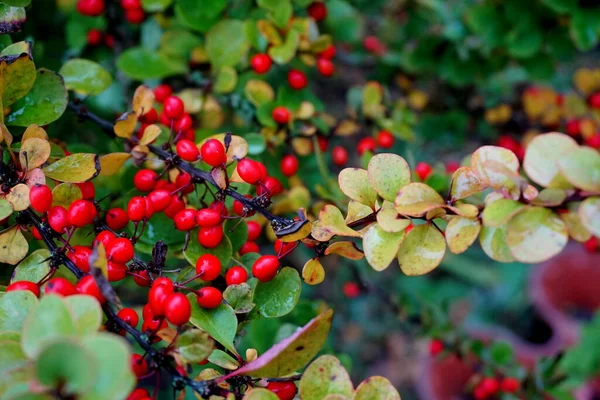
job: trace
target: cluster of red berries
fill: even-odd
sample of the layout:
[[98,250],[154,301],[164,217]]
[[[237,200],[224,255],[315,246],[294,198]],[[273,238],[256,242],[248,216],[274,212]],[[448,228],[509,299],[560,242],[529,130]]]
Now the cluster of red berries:
[[132,24],[138,24],[142,23],[145,19],[145,15],[144,11],[142,7],[141,0],[121,0],[121,6],[125,12],[125,17],[128,22]]
[[111,35],[105,35],[105,33],[98,29],[89,29],[87,36],[87,41],[88,45],[93,46],[98,46],[103,43],[106,47],[111,48],[114,46],[114,37]]
[[[329,77],[333,75],[335,71],[335,66],[332,61],[332,59],[335,55],[336,51],[334,46],[331,45],[319,54],[316,64],[317,71],[324,77]],[[259,53],[252,56],[250,60],[250,65],[256,74],[265,74],[271,69],[273,62],[267,53]],[[304,89],[308,84],[308,79],[304,72],[297,69],[291,69],[288,73],[287,77],[289,86],[296,90]]]
[[[132,24],[141,24],[145,19],[145,14],[140,0],[121,0],[121,6],[125,12],[125,17],[128,22]],[[84,16],[95,17],[102,15],[105,11],[106,7],[105,0],[79,0],[76,7],[78,12]],[[93,40],[96,38],[92,36],[92,41],[90,41],[90,37],[88,33],[88,43],[94,46],[93,42],[100,43],[100,40]]]
[[[566,122],[565,126],[565,130],[567,134],[575,138],[582,136],[581,121],[578,119],[573,119]],[[592,135],[585,137],[584,141],[586,145],[595,149],[600,149],[600,132],[597,132]],[[591,106],[596,109],[600,109],[600,93],[596,93],[590,97],[590,99],[595,98],[593,104],[597,105],[594,107],[590,101]]]
[[141,126],[137,135],[140,139],[146,128],[150,125],[158,122],[173,130],[176,135],[176,141],[184,139],[194,142],[195,138],[195,132],[193,128],[193,119],[185,110],[185,106],[183,102],[179,97],[172,95],[173,91],[170,85],[164,84],[160,84],[153,90],[156,102],[163,105],[160,115],[156,109],[152,109],[148,111],[140,117]]
[[105,10],[105,0],[79,0],[76,6],[78,12],[83,15],[92,17],[99,16],[103,14]]
[[475,400],[482,400],[494,398],[502,393],[513,394],[518,392],[520,388],[520,381],[513,377],[504,377],[500,379],[495,377],[483,377],[473,390],[473,396]]
[[[373,153],[378,147],[384,149],[389,149],[393,147],[395,140],[393,134],[386,130],[380,130],[375,137],[365,137],[359,140],[356,147],[356,150],[359,156],[362,156],[365,152],[369,152]],[[332,160],[335,165],[342,167],[348,162],[348,153],[346,149],[341,146],[335,146],[332,150]]]

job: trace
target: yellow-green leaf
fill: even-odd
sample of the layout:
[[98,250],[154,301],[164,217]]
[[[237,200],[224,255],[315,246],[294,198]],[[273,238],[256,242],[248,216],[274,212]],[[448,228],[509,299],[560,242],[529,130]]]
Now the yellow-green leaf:
[[31,51],[18,54],[9,54],[0,56],[0,92],[2,96],[2,106],[5,108],[11,105],[26,95],[30,91],[34,84],[36,79],[36,70],[31,55]]
[[480,244],[485,253],[491,258],[496,261],[503,262],[512,262],[514,259],[506,242],[506,226],[496,227],[491,227],[483,225],[479,236]]
[[377,214],[377,221],[382,230],[390,233],[399,232],[405,230],[409,224],[410,226],[411,220],[403,217],[393,208],[381,208]]
[[31,170],[40,166],[48,160],[51,152],[50,144],[47,140],[40,138],[30,138],[22,143],[22,145],[19,151],[19,159],[21,166],[27,170]]
[[600,237],[600,197],[592,197],[585,200],[580,204],[579,211],[579,216],[584,227],[588,230],[595,236]]
[[377,194],[375,191],[370,185],[367,171],[359,168],[346,168],[341,171],[338,177],[338,183],[343,193],[351,199],[359,202],[372,208],[373,209],[377,198]]
[[120,171],[127,160],[131,157],[130,153],[120,152],[122,153],[113,153],[100,156],[100,176],[108,176],[113,175]]
[[78,185],[71,183],[61,183],[54,187],[52,191],[52,195],[53,199],[52,205],[55,206],[59,205],[68,208],[70,204],[79,199],[83,198],[82,192]]
[[480,192],[488,186],[475,172],[471,167],[461,167],[455,171],[452,177],[451,196],[453,201],[459,200]]
[[0,199],[0,220],[2,220],[6,218],[12,214],[14,210],[12,205],[8,200],[4,199]]
[[418,183],[411,183],[403,187],[398,194],[395,200],[396,210],[399,214],[415,217],[421,217],[429,211],[444,206],[444,201],[440,195],[432,188],[426,184],[416,182]]
[[323,355],[311,363],[305,370],[299,383],[299,391],[300,397],[304,399],[323,400],[327,395],[336,394],[348,397],[352,397],[354,392],[352,383],[347,372],[338,359],[330,355]]
[[336,235],[341,236],[356,237],[360,237],[360,233],[348,227],[340,210],[333,205],[326,205],[320,212],[319,219],[312,224],[312,235],[316,240],[323,241],[327,241]]
[[363,238],[363,248],[367,261],[374,270],[381,271],[387,268],[397,255],[401,244],[405,236],[405,232],[403,231],[392,233],[386,232],[377,224],[373,224],[365,231]]
[[242,400],[279,400],[279,397],[273,392],[267,389],[263,388],[252,388],[246,392]]
[[414,226],[406,236],[401,245],[398,255],[398,259],[401,269],[406,275],[413,276],[422,275],[427,273],[436,268],[442,260],[445,253],[446,245],[443,235],[431,223]]
[[114,131],[116,136],[127,139],[130,139],[132,136],[138,121],[136,114],[132,111],[133,112],[127,112],[121,115],[115,122],[114,127]]
[[512,217],[525,210],[526,206],[520,202],[510,199],[500,199],[488,204],[487,204],[482,214],[483,223],[487,226],[492,226],[497,227],[506,224]]
[[546,188],[539,192],[538,196],[532,201],[532,205],[538,205],[550,207],[555,206],[561,205],[567,197],[567,193],[565,190],[561,189]]
[[59,71],[64,80],[66,88],[82,95],[87,96],[91,95],[94,96],[103,92],[112,84],[112,78],[109,72],[99,64],[87,59],[75,58],[66,62]]
[[455,254],[460,254],[467,250],[474,242],[478,236],[481,228],[481,224],[477,218],[468,218],[457,216],[451,219],[446,228],[445,235],[449,250]]
[[517,174],[519,170],[519,162],[517,156],[511,151],[502,147],[492,146],[483,146],[474,152],[471,158],[472,167],[476,174],[489,185],[495,188],[499,188],[504,186],[509,178],[511,173]]
[[559,161],[568,153],[579,147],[576,141],[569,136],[561,133],[554,132],[536,136],[532,139],[527,146],[525,156],[523,163],[523,167],[529,178],[534,182],[544,187],[564,189],[572,187],[559,172]]
[[326,255],[330,255],[335,254],[348,259],[357,260],[364,258],[364,252],[359,249],[354,242],[348,241],[339,241],[330,244],[326,249],[324,253]]
[[363,381],[357,388],[353,400],[401,400],[400,395],[388,379],[380,376],[373,376]]
[[12,265],[16,265],[20,261],[27,255],[29,248],[28,242],[17,225],[0,232],[0,262]]
[[99,173],[100,167],[99,159],[96,154],[88,153],[76,153],[63,158],[44,168],[44,172],[47,178],[53,179],[62,182],[70,182],[77,183],[86,181],[94,177]]
[[559,167],[561,172],[570,184],[578,188],[589,191],[596,192],[600,192],[600,155],[597,150],[587,147],[580,147],[566,154],[559,162]]
[[406,161],[401,157],[395,154],[384,153],[373,156],[369,162],[368,167],[368,177],[371,187],[384,199],[393,202],[396,198],[399,191],[402,187],[410,183],[410,169]]
[[229,66],[226,66],[219,69],[214,86],[214,91],[217,93],[228,93],[232,91],[235,87],[238,79],[237,75],[237,71],[233,68]]
[[273,88],[266,82],[262,80],[248,80],[244,88],[244,93],[249,102],[258,107],[266,103],[273,101],[275,94]]
[[299,33],[293,30],[290,30],[283,44],[276,46],[271,46],[268,51],[269,55],[275,63],[281,64],[285,64],[291,61],[295,54],[299,43],[300,37]]
[[571,211],[558,213],[561,219],[562,219],[566,226],[570,237],[579,242],[583,243],[590,239],[592,236],[591,232],[584,226],[580,217],[579,213]]
[[325,271],[321,263],[318,258],[312,258],[307,261],[303,267],[302,272],[302,277],[305,283],[310,285],[314,285],[322,283],[325,277]]
[[139,142],[140,145],[145,145],[150,144],[155,140],[156,140],[161,133],[162,131],[160,127],[157,125],[154,124],[147,126],[144,130],[142,137]]

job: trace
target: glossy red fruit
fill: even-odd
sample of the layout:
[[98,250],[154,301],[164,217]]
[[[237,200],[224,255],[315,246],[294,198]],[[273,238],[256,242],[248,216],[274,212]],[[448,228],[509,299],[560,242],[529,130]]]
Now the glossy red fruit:
[[90,200],[94,199],[95,195],[95,189],[94,184],[90,181],[86,181],[88,182],[77,183],[77,187],[78,186],[82,193],[82,198],[86,200]]
[[154,316],[164,316],[165,309],[164,307],[164,303],[167,297],[173,293],[174,288],[167,285],[159,285],[153,284],[151,289],[148,295],[148,302]]
[[596,252],[598,249],[600,244],[598,238],[594,236],[591,237],[591,238],[587,240],[584,244],[584,248],[589,252]]
[[207,281],[211,281],[215,279],[220,275],[222,266],[220,260],[215,256],[211,254],[205,254],[198,258],[196,265],[196,272],[200,279]]
[[134,177],[133,182],[135,187],[139,190],[144,192],[148,192],[152,191],[155,187],[158,179],[158,174],[154,171],[147,169],[144,169],[137,171]]
[[197,224],[202,227],[209,227],[214,226],[220,223],[222,219],[221,214],[218,209],[214,208],[204,208],[197,211],[195,216]]
[[473,391],[473,398],[476,400],[484,400],[488,398],[487,391],[486,393],[485,389],[480,386],[477,386]]
[[138,196],[134,196],[129,200],[127,209],[127,213],[130,220],[134,222],[140,221],[145,218],[146,210],[146,199],[142,197]]
[[136,328],[139,322],[139,317],[137,313],[134,309],[130,308],[122,308],[117,314],[117,316],[123,320],[125,322],[132,327]]
[[246,221],[248,229],[248,241],[255,241],[260,237],[261,231],[261,227],[259,223],[255,221]]
[[202,287],[198,292],[196,298],[197,298],[197,302],[202,308],[212,309],[217,307],[221,304],[222,300],[222,293],[217,289],[213,287]]
[[317,22],[321,21],[325,19],[327,15],[327,8],[324,2],[314,2],[309,5],[309,6],[307,10],[308,14]]
[[317,69],[322,76],[329,77],[333,75],[335,71],[335,67],[333,63],[330,59],[324,58],[319,58],[317,62]]
[[363,45],[366,50],[371,53],[377,55],[381,55],[385,54],[386,50],[386,46],[375,36],[369,35],[371,36],[366,36],[363,40]]
[[598,109],[600,108],[600,92],[596,92],[589,97],[588,102],[591,108]]
[[586,139],[586,145],[595,149],[600,149],[600,133],[597,133],[591,136]]
[[349,157],[348,152],[344,147],[340,146],[335,146],[332,150],[332,160],[334,164],[340,167],[345,166],[348,162]]
[[141,287],[146,287],[150,286],[150,278],[149,273],[145,270],[141,270],[134,273],[136,274],[132,276],[136,284]]
[[393,147],[394,143],[394,137],[391,132],[390,132],[386,130],[382,130],[378,132],[377,139],[376,139],[379,146],[387,149]]
[[177,120],[183,116],[184,110],[184,103],[179,97],[175,96],[170,96],[165,99],[163,111],[165,115],[168,119],[172,119]]
[[297,389],[296,385],[290,381],[285,382],[269,382],[267,385],[267,389],[276,394],[280,400],[291,400],[296,396]]
[[187,131],[192,128],[193,124],[193,121],[190,115],[184,112],[183,116],[174,123],[174,131],[178,133]]
[[169,85],[165,84],[161,84],[156,87],[153,91],[155,96],[155,100],[159,103],[164,103],[164,102],[168,97],[172,95],[172,89]]
[[503,378],[500,385],[501,389],[502,392],[509,393],[515,393],[519,391],[520,387],[520,381],[517,379],[513,377],[507,377]]
[[429,345],[429,351],[430,355],[434,356],[434,357],[441,353],[444,349],[445,348],[444,343],[440,340],[436,339],[432,339]]
[[250,159],[245,158],[240,160],[236,166],[237,172],[241,179],[246,183],[254,185],[260,180],[262,175],[259,163],[255,161]]
[[148,374],[148,370],[149,368],[147,362],[142,355],[136,354],[135,353],[131,355],[131,367],[135,375],[139,378]]
[[431,174],[433,170],[431,166],[427,163],[423,162],[418,162],[415,168],[415,171],[417,175],[421,181],[426,181],[427,179]]
[[264,181],[257,186],[257,195],[261,196],[266,195],[270,197],[276,196],[283,192],[283,186],[277,178],[273,177],[267,177]]
[[47,221],[51,228],[56,232],[61,234],[64,233],[69,225],[68,214],[67,210],[61,206],[54,206],[49,209],[47,216]]
[[484,377],[481,382],[479,386],[486,392],[488,396],[492,396],[498,393],[500,389],[500,384],[498,380],[494,377]]
[[87,16],[92,16],[90,17],[98,16],[104,13],[105,9],[105,4],[104,0],[79,0],[77,4],[77,11],[81,14]]
[[167,287],[172,293],[174,290],[174,284],[172,280],[167,277],[158,277],[153,281],[152,286],[153,287],[163,286]]
[[288,123],[291,117],[291,113],[290,112],[286,107],[282,106],[278,106],[273,109],[272,113],[272,117],[276,123],[284,125]]
[[252,241],[246,241],[248,242],[244,243],[238,251],[240,255],[243,255],[249,253],[259,253],[260,251],[259,245]]
[[520,145],[518,141],[516,139],[509,135],[502,135],[497,139],[496,144],[497,146],[505,148],[512,151],[516,154],[518,152]]
[[200,155],[198,148],[195,143],[187,139],[183,139],[178,141],[176,148],[177,155],[186,161],[191,162],[197,161]]
[[247,281],[248,277],[248,273],[243,267],[239,266],[234,266],[229,269],[226,273],[225,277],[227,285],[238,285]]
[[56,277],[49,280],[44,287],[44,294],[54,294],[62,296],[68,296],[73,295],[77,293],[75,286],[71,282],[64,278],[60,277]]
[[116,239],[116,236],[110,231],[106,230],[99,232],[93,242],[93,246],[97,246],[100,243],[102,243],[105,249],[108,248],[110,242]]
[[576,119],[572,119],[572,120],[567,121],[565,126],[565,130],[568,135],[575,137],[575,136],[579,136],[581,133],[580,121]]
[[72,247],[72,250],[67,252],[67,256],[81,271],[86,272],[90,272],[90,266],[89,259],[92,254],[92,250],[90,247],[77,245]]
[[154,213],[154,209],[152,205],[152,202],[146,197],[142,198],[144,199],[146,205],[146,209],[144,215],[144,216],[146,219],[150,219]]
[[319,54],[319,57],[325,59],[331,59],[335,57],[336,51],[335,47],[333,45],[329,45],[326,49]]
[[280,257],[284,256],[282,255],[287,255],[289,254],[297,247],[296,242],[291,242],[287,243],[282,241],[278,239],[276,239],[274,243],[274,249],[279,258]]
[[[152,108],[140,117],[140,121],[145,124],[149,125],[158,122],[158,114],[156,110],[157,109]],[[142,134],[144,132],[145,128],[141,130]]]
[[[237,200],[234,200],[232,208],[234,213],[240,216],[242,216],[245,214],[244,207],[245,207],[243,203]],[[253,212],[252,212],[247,215],[254,214],[254,212]],[[248,197],[248,195],[245,196]]]
[[357,297],[360,296],[361,290],[359,284],[355,282],[346,282],[343,286],[343,292],[345,296],[352,299]]
[[299,162],[297,157],[292,154],[288,154],[282,158],[280,165],[281,170],[284,175],[288,177],[295,175],[297,173],[299,166]]
[[173,219],[176,229],[182,231],[188,231],[196,227],[196,210],[190,209],[185,209],[180,211],[175,215]]
[[106,35],[104,38],[104,44],[109,48],[113,48],[114,46],[115,41],[114,36],[110,35]]
[[111,260],[118,263],[126,263],[132,260],[134,256],[134,247],[132,243],[128,238],[121,237],[113,240],[109,242],[106,248],[106,251],[109,258]]
[[90,201],[86,200],[76,200],[69,206],[68,213],[68,218],[69,224],[78,227],[82,227],[92,223],[97,214],[96,206]]
[[129,219],[127,213],[121,208],[114,208],[109,210],[106,214],[105,219],[107,226],[112,229],[117,231],[121,230],[127,226]]
[[127,265],[113,261],[107,261],[107,277],[110,282],[114,282],[122,280],[127,276]]
[[203,143],[200,150],[202,159],[204,162],[213,167],[217,167],[222,165],[226,163],[227,159],[225,148],[222,142],[218,140],[214,139],[209,139]]
[[372,137],[366,137],[361,139],[360,139],[357,145],[357,150],[358,154],[362,156],[364,153],[368,151],[372,153],[375,151],[377,145],[376,140]]
[[41,240],[43,239],[39,231],[36,227],[32,227],[32,232],[31,230],[33,237],[37,240]]
[[126,400],[143,400],[150,399],[150,394],[146,389],[142,388],[135,388],[129,395]]
[[88,45],[93,46],[97,46],[101,44],[102,43],[103,35],[102,31],[101,31],[97,29],[90,29],[87,34],[87,41]]
[[[145,319],[142,325],[142,331],[148,333],[152,332],[152,333],[160,331],[160,330],[168,327],[167,321],[161,317],[153,317],[155,318]],[[158,337],[153,337],[153,342],[159,342],[161,339]]]
[[175,215],[180,211],[184,209],[185,209],[186,205],[183,199],[182,198],[177,196],[173,196],[169,205],[164,211],[165,215],[166,215],[170,218],[174,218]]
[[190,318],[191,314],[191,305],[189,301],[186,296],[182,293],[174,293],[165,299],[165,303],[164,307],[165,311],[165,316],[168,321],[174,325],[179,326],[184,324],[188,322]]
[[270,57],[266,54],[257,54],[252,56],[250,62],[251,67],[256,73],[261,74],[268,72],[272,65],[272,61]]
[[91,296],[97,299],[100,303],[104,303],[106,300],[102,294],[94,278],[90,275],[86,275],[77,282],[76,287],[78,293]]
[[141,9],[127,10],[125,12],[125,17],[128,22],[132,24],[138,24],[142,23],[145,19],[145,15],[144,10],[140,8]]
[[156,189],[149,193],[147,197],[150,201],[155,212],[163,211],[168,207],[171,202],[172,198],[171,194],[168,190],[162,189]]
[[288,73],[287,79],[289,84],[292,89],[299,90],[303,89],[308,85],[308,80],[305,74],[301,71],[295,69],[291,69]]
[[125,10],[132,10],[142,8],[141,0],[121,0],[121,7]]
[[218,246],[221,242],[223,238],[223,229],[221,225],[217,225],[210,227],[201,227],[198,233],[198,240],[201,245],[206,248],[213,248]]
[[192,178],[190,174],[183,172],[181,172],[177,175],[175,183],[176,190],[180,191],[183,194],[188,194],[194,191],[194,186],[192,182]]
[[41,213],[45,213],[51,208],[53,199],[52,192],[48,186],[44,185],[34,185],[30,190],[29,195],[30,205],[36,212]]
[[252,272],[255,277],[262,282],[267,282],[273,279],[277,273],[280,265],[279,261],[277,257],[272,255],[263,255],[257,259],[254,263],[252,267]]
[[40,295],[40,290],[39,286],[35,283],[30,281],[26,281],[25,280],[21,281],[16,281],[7,286],[6,291],[6,292],[26,290],[31,292],[37,297],[41,296]]
[[445,166],[446,171],[448,174],[452,174],[457,170],[460,168],[460,163],[455,161],[448,161]]

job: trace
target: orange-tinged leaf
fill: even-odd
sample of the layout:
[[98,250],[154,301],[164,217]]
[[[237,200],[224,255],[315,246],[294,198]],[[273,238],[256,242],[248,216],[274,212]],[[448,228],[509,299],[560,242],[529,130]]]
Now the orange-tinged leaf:
[[86,181],[96,176],[100,171],[100,165],[99,158],[96,154],[88,153],[76,153],[63,158],[44,168],[43,170],[47,178],[53,179],[62,182],[70,182],[77,183]]
[[16,211],[22,211],[28,208],[30,204],[29,197],[30,188],[26,184],[20,183],[11,188],[10,192],[6,196],[6,200],[10,202],[15,212]]
[[322,283],[325,277],[325,271],[321,263],[318,258],[312,258],[305,263],[302,270],[302,277],[305,283],[312,285],[316,285]]
[[43,128],[36,124],[33,124],[28,126],[22,136],[21,141],[22,143],[29,139],[34,138],[38,138],[48,140],[48,136],[46,132]]
[[131,157],[131,153],[121,153],[113,153],[100,156],[100,176],[110,176],[115,174],[120,171],[127,160]]
[[398,194],[395,200],[396,210],[399,214],[415,217],[421,217],[431,210],[437,208],[444,206],[444,201],[440,195],[431,187],[423,183],[411,183],[403,187]]
[[47,140],[40,138],[31,138],[23,142],[19,152],[19,162],[24,169],[31,170],[40,166],[46,162],[50,156],[51,150],[50,144]]
[[529,178],[534,182],[544,187],[564,189],[570,188],[571,186],[560,173],[559,166],[559,161],[568,153],[579,147],[576,141],[569,136],[561,133],[554,132],[536,136],[527,146],[525,156],[523,163],[523,167]]
[[211,175],[213,179],[217,185],[220,189],[226,189],[227,187],[227,172],[220,168],[215,168],[211,170]]
[[151,110],[154,105],[155,97],[153,91],[149,87],[145,85],[140,85],[136,90],[133,97],[133,109],[136,115],[139,117],[145,114]]
[[114,131],[116,136],[127,139],[131,138],[136,127],[138,119],[134,111],[130,112],[127,112],[120,116],[115,122],[114,127]]
[[29,248],[28,242],[17,225],[0,232],[0,262],[12,265],[15,265],[21,261],[27,255]]
[[355,260],[359,260],[364,258],[364,252],[357,248],[355,242],[345,241],[339,241],[330,244],[325,251],[324,255],[330,255],[334,254],[350,259]]
[[405,232],[403,231],[392,233],[386,232],[377,224],[372,224],[366,231],[363,236],[363,247],[366,259],[373,269],[380,271],[385,269],[389,266],[396,256],[403,240],[405,236]]
[[415,226],[406,236],[400,247],[398,254],[398,259],[400,267],[405,274],[411,276],[423,275],[436,268],[441,262],[445,253],[446,243],[442,234],[430,223]]
[[455,254],[460,254],[467,250],[475,241],[479,235],[481,224],[478,219],[456,216],[451,219],[446,228],[445,233],[445,237],[450,251]]
[[143,135],[139,142],[139,145],[146,145],[150,144],[156,140],[161,133],[162,131],[160,127],[157,125],[153,124],[146,127],[143,133]]
[[480,179],[473,169],[469,167],[461,167],[455,171],[452,177],[452,184],[451,191],[452,201],[462,199],[482,191],[487,187],[486,183]]

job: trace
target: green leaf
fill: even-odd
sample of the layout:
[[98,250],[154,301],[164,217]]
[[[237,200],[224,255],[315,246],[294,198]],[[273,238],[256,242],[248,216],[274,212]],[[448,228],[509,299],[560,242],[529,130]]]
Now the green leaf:
[[395,388],[386,378],[379,376],[373,376],[363,381],[357,388],[353,400],[369,400],[373,399],[384,400],[401,400],[400,396]]
[[7,1],[7,4],[0,3],[0,34],[6,34],[18,32],[21,32],[26,20],[26,13],[24,8],[20,6],[16,7],[9,6]]
[[320,212],[319,219],[312,224],[312,235],[316,240],[323,241],[327,241],[334,236],[360,237],[360,233],[347,226],[341,211],[335,205],[327,204]]
[[64,64],[59,71],[59,74],[63,76],[66,88],[80,94],[85,96],[92,95],[98,95],[108,88],[112,82],[112,76],[101,65],[92,61],[85,59],[71,59]]
[[587,147],[580,147],[566,154],[559,162],[559,167],[561,172],[568,182],[578,188],[589,191],[596,192],[600,192],[600,154],[594,149]]
[[28,314],[23,327],[22,338],[22,343],[25,353],[30,357],[34,357],[50,342],[63,336],[71,336],[76,335],[77,330],[70,311],[63,298],[55,295],[46,295],[40,301],[39,305]]
[[298,302],[300,295],[302,286],[300,277],[296,269],[288,267],[283,267],[271,282],[258,282],[255,288],[253,301],[256,304],[254,312],[263,317],[270,318],[276,318],[287,314],[292,311]]
[[324,344],[331,326],[333,315],[333,310],[329,310],[320,314],[303,327],[297,330],[294,334],[275,345],[256,359],[230,374],[231,376],[242,375],[248,375],[254,377],[279,377],[288,375],[298,370],[307,364],[318,352]]
[[141,0],[142,6],[144,10],[145,11],[151,13],[159,12],[163,11],[169,7],[172,4],[173,0]]
[[598,42],[598,14],[596,10],[580,8],[572,15],[569,26],[570,30],[569,32],[578,50],[583,51],[591,50]]
[[553,257],[562,251],[568,241],[568,234],[565,223],[550,209],[538,207],[532,207],[520,213],[511,219],[507,226],[506,237],[506,242],[512,255],[516,260],[527,263],[539,263]]
[[233,370],[239,368],[239,362],[228,354],[221,350],[217,349],[212,351],[208,358],[209,362],[216,365],[229,370]]
[[262,153],[266,148],[266,141],[263,135],[256,133],[245,134],[244,137],[248,143],[248,155],[257,155]]
[[402,187],[410,183],[411,172],[409,166],[403,158],[394,154],[377,154],[370,159],[368,166],[368,176],[370,185],[383,199],[394,202],[398,193]]
[[92,356],[92,362],[98,366],[98,370],[92,386],[84,398],[97,399],[115,399],[126,398],[135,386],[137,380],[130,367],[130,351],[127,342],[122,338],[115,335],[104,333],[100,333],[95,335],[89,335],[82,338],[82,343]]
[[269,48],[268,53],[271,58],[275,63],[280,64],[287,64],[292,60],[296,53],[299,44],[300,36],[298,32],[294,30],[290,30],[287,35],[286,40],[282,44],[278,46],[274,46]]
[[506,342],[499,341],[493,343],[490,348],[490,354],[493,361],[498,364],[503,365],[508,365],[512,361],[514,356],[512,347],[510,343]]
[[253,302],[253,289],[246,283],[242,283],[238,285],[229,285],[223,293],[223,297],[226,302],[231,306],[236,314],[242,314],[249,313],[253,309],[255,305]]
[[96,154],[88,153],[77,153],[64,157],[44,168],[43,170],[47,178],[53,179],[62,182],[68,182],[77,183],[86,181],[96,176],[99,172],[100,166],[98,157]]
[[262,106],[268,107],[268,118],[272,119],[271,114],[272,104],[267,104],[273,102],[275,94],[272,87],[265,81],[256,79],[246,81],[244,88],[244,93],[250,103],[260,108]]
[[545,5],[554,11],[558,13],[569,13],[577,9],[578,5],[578,0],[542,0],[541,3]]
[[206,48],[207,54],[213,66],[217,68],[225,66],[236,66],[244,56],[249,47],[249,43],[246,36],[246,32],[243,21],[225,19],[219,22],[210,29],[206,36]]
[[559,161],[568,153],[579,147],[576,141],[569,136],[559,133],[547,133],[533,138],[527,146],[523,166],[529,178],[536,183],[544,187],[563,189],[568,189],[572,186],[560,175],[559,166]]
[[238,79],[237,72],[233,67],[226,66],[218,70],[214,87],[215,93],[228,93],[234,90]]
[[414,226],[406,236],[401,245],[398,255],[398,259],[400,267],[405,274],[411,276],[422,275],[427,273],[436,268],[441,262],[445,253],[446,245],[444,237],[431,223]]
[[304,372],[299,383],[299,393],[301,398],[317,400],[323,400],[328,394],[336,394],[350,398],[354,395],[353,385],[347,372],[338,359],[330,355],[325,355],[318,358],[309,365]]
[[26,281],[37,282],[47,275],[50,269],[49,264],[50,251],[46,249],[40,249],[33,252],[19,263],[15,269],[12,277],[11,282],[26,280]]
[[479,235],[481,224],[477,218],[469,218],[458,216],[451,219],[446,228],[445,233],[445,237],[450,251],[455,254],[460,254],[467,250],[472,245]]
[[506,45],[508,54],[516,58],[528,58],[533,56],[540,51],[543,41],[543,37],[541,29],[539,26],[527,23],[517,24],[516,28],[508,32],[505,36]]
[[233,342],[237,329],[237,319],[233,310],[230,306],[223,303],[216,308],[212,309],[207,309],[200,307],[197,303],[195,294],[191,293],[187,296],[190,301],[192,308],[192,314],[190,320],[192,324],[210,334],[214,340],[218,342],[228,350],[237,355]]
[[600,238],[600,197],[590,197],[582,202],[579,207],[578,213],[580,218],[581,224],[595,236]]
[[92,385],[96,377],[98,366],[92,362],[92,356],[85,347],[75,343],[65,338],[60,338],[58,341],[54,342],[42,350],[37,358],[35,367],[37,378],[41,384],[51,387],[56,387],[60,385],[66,395],[80,395],[87,392]]
[[176,5],[176,16],[183,21],[185,25],[193,29],[201,32],[205,32],[218,20],[220,15],[227,6],[227,0],[177,0]]
[[54,206],[59,205],[68,208],[70,204],[79,199],[83,198],[82,192],[78,185],[71,183],[62,183],[55,186],[52,190],[52,205]]
[[338,177],[338,183],[343,193],[351,199],[373,208],[378,195],[373,188],[369,185],[368,173],[366,170],[358,168],[346,168],[341,171]]
[[372,224],[363,235],[363,250],[366,258],[371,267],[377,271],[381,271],[387,268],[397,255],[405,235],[404,231],[392,233],[384,231],[378,224]]
[[31,0],[3,0],[0,2],[13,7],[27,7],[31,2]]
[[0,296],[0,331],[15,331],[20,332],[24,322],[30,310],[38,305],[38,300],[34,294],[29,291],[11,291]]
[[74,295],[64,298],[72,314],[77,331],[79,335],[84,335],[96,332],[100,327],[102,323],[103,315],[101,307],[98,301],[94,297],[87,295]]
[[205,360],[211,353],[214,347],[214,342],[208,333],[198,329],[192,329],[180,334],[177,339],[176,346],[177,351],[184,362],[191,363],[197,363]]
[[16,369],[21,367],[27,362],[27,358],[22,349],[20,342],[16,340],[12,340],[2,339],[0,342],[0,373],[5,374],[7,370]]
[[238,220],[234,219],[229,219],[224,222],[223,229],[228,238],[230,239],[232,247],[232,252],[235,253],[247,242],[248,238],[248,229],[247,224]]
[[28,126],[32,124],[42,125],[46,125],[57,120],[64,112],[67,106],[68,100],[68,94],[61,76],[52,71],[42,68],[37,71],[37,77],[33,86],[29,92],[21,99],[11,106],[11,112],[6,118],[6,125],[24,126]]
[[[147,222],[144,231],[140,237],[140,241],[149,245],[153,245],[161,239],[165,244],[170,245],[180,244],[184,242],[185,238],[185,233],[179,231],[174,227],[173,220],[168,217],[163,213],[155,213]],[[197,242],[197,235],[191,237],[194,239],[190,241],[190,247],[192,242]]]
[[29,248],[28,242],[27,241],[18,225],[0,232],[0,263],[6,263],[11,265],[15,265],[27,255]]
[[163,54],[158,52],[154,52],[144,48],[138,47],[128,49],[121,54],[117,60],[117,68],[129,77],[136,80],[156,79],[160,79],[175,75],[182,74],[187,71],[187,67],[184,61],[179,59],[170,58]]
[[487,204],[482,214],[483,223],[487,226],[499,227],[504,225],[513,217],[526,209],[525,205],[515,200],[501,198],[489,204]]
[[179,29],[168,30],[161,36],[160,47],[160,51],[164,56],[188,59],[195,48],[202,45],[202,40],[194,34],[188,30],[179,28]]
[[281,28],[285,28],[293,12],[293,8],[290,0],[257,0],[257,4],[261,7],[269,11],[269,16],[272,21]]
[[483,225],[479,237],[480,244],[485,253],[491,258],[496,261],[503,262],[512,262],[514,259],[506,242],[506,226],[494,227]]
[[19,50],[20,54],[7,54],[5,49],[0,55],[0,86],[2,97],[2,106],[6,108],[25,96],[30,91],[34,84],[36,79],[36,70],[30,52],[30,48],[23,52],[24,49],[10,46],[15,50]]
[[594,350],[600,347],[600,314],[597,314],[589,324],[583,324],[579,339],[576,345],[565,352],[564,356],[560,361],[560,370],[565,372],[568,376],[582,378],[586,380],[595,376],[600,368],[600,352]]
[[263,388],[250,388],[245,394],[242,400],[277,400],[280,398],[275,393],[267,389]]
[[3,219],[7,218],[9,216],[13,213],[13,207],[11,203],[5,199],[0,199],[0,220]]

